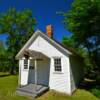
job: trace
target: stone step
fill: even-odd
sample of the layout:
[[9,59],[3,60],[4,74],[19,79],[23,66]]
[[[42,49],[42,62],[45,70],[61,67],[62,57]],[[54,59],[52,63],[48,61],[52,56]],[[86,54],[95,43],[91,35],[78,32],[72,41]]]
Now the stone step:
[[32,91],[20,88],[17,88],[17,91],[25,92],[27,93],[34,94],[32,93],[36,94],[36,92],[34,91]]
[[30,93],[22,91],[17,90],[16,93],[21,96],[29,96],[33,98],[37,97],[37,94]]
[[43,92],[48,90],[50,88],[46,87],[40,87],[42,88],[35,90],[37,91],[33,90],[35,91],[30,91],[29,89],[23,88],[17,88],[18,92],[19,91],[30,93],[41,94]]
[[20,95],[29,96],[35,97],[38,96],[42,95],[42,94],[48,90],[49,90],[49,87],[44,86],[40,85],[42,86],[38,85],[37,88],[32,86],[32,84],[29,84],[29,85],[22,87],[18,87],[16,92]]
[[36,92],[38,96],[43,94],[45,92],[49,90],[49,88],[48,87],[44,87],[42,88],[38,91]]

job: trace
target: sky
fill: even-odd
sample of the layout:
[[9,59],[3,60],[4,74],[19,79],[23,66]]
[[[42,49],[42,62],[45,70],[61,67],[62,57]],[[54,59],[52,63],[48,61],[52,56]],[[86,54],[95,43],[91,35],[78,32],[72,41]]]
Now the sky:
[[[71,6],[71,4],[73,0],[0,0],[0,13],[2,12],[6,12],[8,9],[13,7],[17,9],[19,11],[21,11],[27,8],[31,10],[32,10],[33,16],[36,18],[37,22],[37,27],[36,25],[35,30],[38,29],[39,29],[44,32],[46,32],[46,26],[50,24],[53,26],[53,30],[54,38],[59,41],[61,41],[64,35],[65,36],[70,36],[71,33],[66,29],[64,27],[63,21],[64,17],[56,13],[63,12],[68,12],[66,11],[70,10]],[[6,41],[7,37],[7,36],[5,33],[4,35],[0,35],[0,40]]]

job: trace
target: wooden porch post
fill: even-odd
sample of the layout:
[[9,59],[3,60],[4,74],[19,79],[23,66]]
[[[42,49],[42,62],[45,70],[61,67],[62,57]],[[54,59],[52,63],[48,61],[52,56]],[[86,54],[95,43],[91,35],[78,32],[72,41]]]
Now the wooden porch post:
[[35,84],[37,88],[37,59],[35,59]]
[[22,60],[20,58],[19,61],[19,71],[18,82],[18,86],[21,87],[21,64],[20,64]]
[[20,87],[21,79],[21,70],[20,66],[21,68],[20,63],[20,59],[19,62],[19,73],[18,80],[18,84]]

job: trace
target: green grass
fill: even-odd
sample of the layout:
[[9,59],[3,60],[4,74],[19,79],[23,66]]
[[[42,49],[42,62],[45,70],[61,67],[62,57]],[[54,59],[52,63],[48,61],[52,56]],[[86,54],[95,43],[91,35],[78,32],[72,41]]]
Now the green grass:
[[18,80],[16,75],[10,75],[10,77],[8,73],[4,74],[6,73],[0,73],[0,100],[32,100],[32,98],[27,97],[19,96],[15,93],[17,85],[17,82]]
[[69,96],[65,94],[54,92],[56,91],[50,91],[45,94],[42,96],[36,99],[37,100],[57,100],[55,99],[60,100],[100,100],[98,99],[89,92],[85,90],[78,89],[72,96]]
[[[31,97],[18,96],[15,92],[16,90],[18,80],[16,74],[15,76],[11,75],[10,76],[7,72],[6,74],[4,73],[0,73],[0,100],[33,100]],[[96,97],[89,92],[85,90],[81,89],[79,89],[72,95],[74,96],[70,96],[60,93],[58,93],[54,91],[50,91],[39,97],[34,100],[56,100],[56,99],[59,100],[86,100],[84,99],[89,100],[98,100]]]

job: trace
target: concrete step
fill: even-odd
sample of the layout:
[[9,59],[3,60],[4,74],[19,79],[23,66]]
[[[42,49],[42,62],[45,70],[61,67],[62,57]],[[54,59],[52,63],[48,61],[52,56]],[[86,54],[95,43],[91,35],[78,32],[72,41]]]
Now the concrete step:
[[29,85],[22,87],[18,87],[16,92],[20,95],[29,96],[35,97],[41,95],[48,90],[49,90],[49,87],[40,85],[36,85],[38,86],[36,88],[33,84],[29,84]]
[[49,90],[49,87],[42,87],[41,89],[36,92],[36,93],[38,96],[43,94],[44,93]]
[[31,91],[27,89],[28,90],[21,88],[17,88],[17,92],[18,91],[29,93],[32,94],[36,94],[36,91]]
[[29,96],[33,98],[37,97],[37,94],[30,93],[22,91],[17,90],[16,93],[21,96]]

